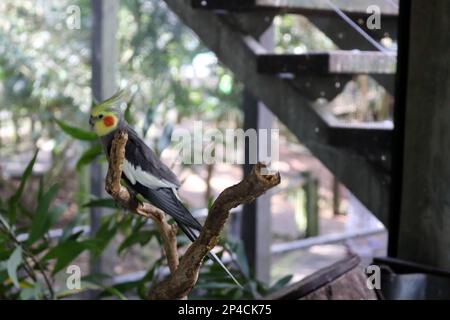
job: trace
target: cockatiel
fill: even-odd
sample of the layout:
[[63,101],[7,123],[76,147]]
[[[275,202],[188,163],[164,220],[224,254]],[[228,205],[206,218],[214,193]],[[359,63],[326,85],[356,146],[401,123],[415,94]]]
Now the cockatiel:
[[[89,122],[95,132],[99,137],[105,153],[109,157],[112,141],[117,130],[125,130],[128,134],[128,139],[125,149],[125,157],[122,178],[130,189],[139,194],[155,206],[163,211],[174,219],[180,228],[191,241],[195,241],[202,227],[200,223],[194,218],[190,212],[182,203],[178,197],[177,193],[180,183],[175,174],[165,165],[160,160],[131,127],[125,120],[118,104],[121,100],[122,90],[115,94],[115,95],[93,107],[91,111]],[[231,273],[214,253],[210,252],[208,256],[219,264],[237,284],[241,287],[239,283]]]

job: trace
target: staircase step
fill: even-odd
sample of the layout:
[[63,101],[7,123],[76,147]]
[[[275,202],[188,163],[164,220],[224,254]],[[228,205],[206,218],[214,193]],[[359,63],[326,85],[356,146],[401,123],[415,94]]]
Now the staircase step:
[[[235,76],[242,81],[250,92],[267,106],[332,173],[370,210],[384,223],[388,223],[387,218],[390,182],[388,172],[359,153],[360,147],[353,151],[346,148],[341,148],[330,145],[330,141],[337,145],[342,145],[345,137],[332,141],[331,135],[335,133],[329,122],[322,115],[317,104],[306,98],[298,89],[291,80],[273,76],[262,75],[257,72],[257,56],[268,53],[254,37],[246,34],[232,25],[221,15],[193,9],[189,2],[177,0],[165,0],[169,8],[173,10],[183,22],[195,32],[207,47],[214,51],[223,64],[233,71]],[[364,138],[359,140],[373,138],[363,132]]]
[[331,51],[329,52],[318,52],[302,54],[264,54],[258,55],[258,61],[257,68],[258,72],[265,74],[277,74],[286,73],[306,75],[348,75],[367,74],[372,75],[377,74],[394,75],[396,70],[396,53],[390,53],[359,51]]
[[[192,0],[191,3],[194,8],[213,10],[242,11],[259,10],[278,10],[284,13],[295,13],[308,15],[311,14],[319,14],[323,15],[334,14],[334,12],[326,0]],[[352,1],[344,0],[331,0],[334,5],[349,15],[367,15],[367,10],[370,6],[375,5],[379,8],[382,15],[389,16],[398,16],[398,0],[385,1],[361,0]]]
[[[307,17],[310,22],[321,31],[336,44],[336,46],[342,50],[352,50],[357,49],[363,51],[368,51],[376,49],[369,41],[354,29],[351,25],[336,14],[327,16],[311,15]],[[387,39],[386,45],[393,45],[398,36],[397,27],[398,24],[397,17],[386,17],[382,16],[380,29],[371,29],[366,26],[366,17],[360,18],[356,18],[350,17],[354,23],[358,24],[367,34],[375,40],[381,43],[383,39]],[[392,44],[388,44],[391,40]]]
[[[259,12],[271,14],[300,14],[305,16],[315,25],[334,41],[341,49],[349,49],[372,50],[375,48],[362,37],[330,7],[326,0],[191,0],[192,7],[196,9],[213,10],[227,12],[238,12],[242,13]],[[331,0],[331,2],[345,13],[353,22],[357,24],[374,39],[379,42],[384,38],[389,37],[394,40],[397,39],[397,21],[398,13],[397,0],[380,0],[376,1],[370,0],[357,0],[353,1],[343,0]],[[372,5],[376,5],[380,9],[381,19],[381,23],[380,28],[368,28],[367,22],[372,13],[367,13],[368,8]]]
[[338,148],[344,148],[360,154],[373,163],[384,170],[388,171],[390,170],[393,126],[392,123],[363,123],[361,124],[341,124],[329,126],[329,139],[328,144]]

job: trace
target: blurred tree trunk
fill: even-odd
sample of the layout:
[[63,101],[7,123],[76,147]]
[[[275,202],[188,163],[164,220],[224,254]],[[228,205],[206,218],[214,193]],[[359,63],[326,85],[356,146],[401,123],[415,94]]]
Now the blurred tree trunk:
[[[92,42],[92,92],[93,98],[98,101],[104,100],[112,95],[116,89],[115,78],[116,80],[117,44],[116,38],[117,24],[117,15],[119,4],[119,0],[91,0],[91,4],[93,13]],[[106,171],[105,166],[99,163],[94,161],[91,166],[90,175],[90,193],[98,198],[104,197],[104,178]],[[105,272],[104,267],[107,265],[109,273],[113,273],[113,263],[107,263],[102,264],[102,260],[113,256],[114,255],[105,254],[95,261],[91,261],[91,273],[101,273]],[[91,223],[91,235],[95,235],[100,227],[103,211],[99,208],[92,208],[90,213]]]

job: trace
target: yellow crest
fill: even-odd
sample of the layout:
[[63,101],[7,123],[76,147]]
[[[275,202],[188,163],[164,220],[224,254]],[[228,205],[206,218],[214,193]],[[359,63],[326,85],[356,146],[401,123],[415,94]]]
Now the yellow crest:
[[103,136],[111,132],[116,128],[118,124],[120,119],[121,113],[119,106],[117,105],[120,100],[122,100],[124,94],[124,90],[120,90],[109,98],[101,102],[93,107],[91,111],[90,122],[95,132],[99,136]]
[[95,116],[102,112],[107,111],[112,111],[118,113],[120,112],[119,106],[115,105],[122,100],[124,95],[125,95],[125,90],[123,89],[115,93],[114,95],[107,99],[94,106],[91,111],[91,116]]

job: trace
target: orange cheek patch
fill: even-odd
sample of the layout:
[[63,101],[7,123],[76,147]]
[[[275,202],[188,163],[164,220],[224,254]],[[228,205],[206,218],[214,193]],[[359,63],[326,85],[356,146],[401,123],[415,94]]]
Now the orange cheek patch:
[[106,116],[103,120],[103,122],[106,127],[110,127],[114,125],[115,121],[113,117],[111,116]]

